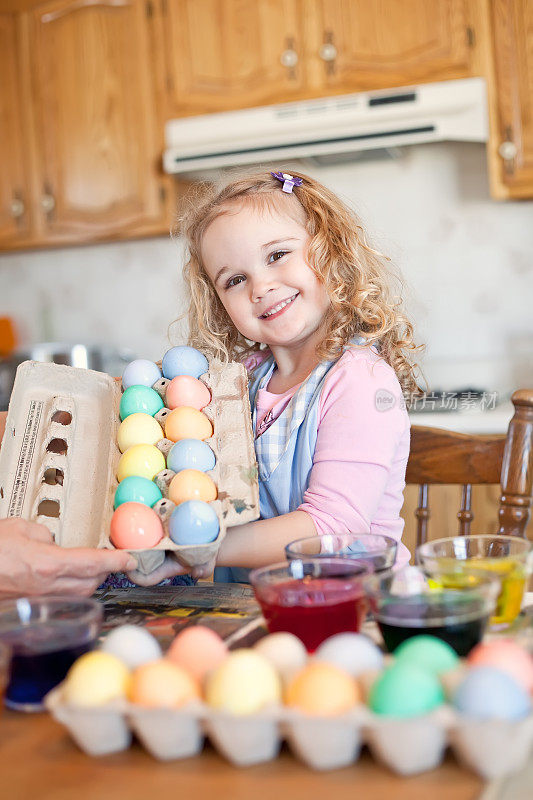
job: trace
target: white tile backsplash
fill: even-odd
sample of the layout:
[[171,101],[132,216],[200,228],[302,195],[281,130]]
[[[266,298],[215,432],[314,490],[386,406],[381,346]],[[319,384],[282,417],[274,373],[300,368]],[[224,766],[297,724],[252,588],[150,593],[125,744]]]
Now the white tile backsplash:
[[[427,343],[422,365],[431,385],[440,387],[477,386],[506,393],[519,385],[533,385],[533,201],[499,202],[490,199],[484,145],[449,143],[406,147],[401,158],[322,168],[307,166],[306,170],[330,186],[357,209],[375,245],[390,256],[402,271],[406,284],[406,301],[415,322],[418,341]],[[159,238],[132,242],[9,254],[0,257],[0,315],[9,314],[17,321],[22,345],[44,339],[110,344],[155,360],[168,348],[167,327],[185,308],[185,293],[181,275],[183,252],[180,242]],[[173,330],[172,343],[184,340],[186,326],[182,323]]]

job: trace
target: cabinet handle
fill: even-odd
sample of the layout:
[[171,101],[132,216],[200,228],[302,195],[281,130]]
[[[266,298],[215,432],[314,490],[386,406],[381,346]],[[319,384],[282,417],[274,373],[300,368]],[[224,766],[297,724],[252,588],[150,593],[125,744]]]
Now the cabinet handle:
[[505,129],[506,140],[501,143],[498,148],[498,153],[503,160],[505,170],[508,174],[512,174],[514,171],[514,162],[518,152],[517,146],[513,140],[513,134],[511,126]]
[[326,31],[324,35],[324,41],[319,51],[319,58],[324,61],[326,65],[327,73],[331,75],[335,72],[335,63],[338,53],[337,47],[335,45],[333,39],[333,33],[330,31]]
[[19,197],[14,196],[12,199],[10,205],[11,216],[17,220],[24,216],[25,210],[25,206],[23,200]]
[[296,79],[296,67],[300,58],[295,48],[295,42],[293,37],[287,37],[286,42],[286,48],[280,56],[280,62],[288,71],[289,75],[289,79],[294,80]]
[[52,213],[55,207],[55,200],[52,194],[47,193],[43,194],[40,201],[42,210],[48,215]]

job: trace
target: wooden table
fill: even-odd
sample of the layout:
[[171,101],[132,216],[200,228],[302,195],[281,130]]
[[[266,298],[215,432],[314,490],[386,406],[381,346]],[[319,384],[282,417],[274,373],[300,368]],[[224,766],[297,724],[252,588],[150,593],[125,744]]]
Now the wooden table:
[[366,751],[355,765],[339,770],[323,773],[312,772],[284,749],[278,759],[263,765],[240,769],[233,767],[208,746],[195,758],[165,763],[156,761],[137,744],[122,753],[95,759],[83,754],[71,740],[67,732],[47,714],[26,715],[5,710],[0,718],[0,796],[14,800],[135,800],[203,800],[208,797],[217,800],[283,800],[310,800],[318,796],[327,800],[471,800],[478,799],[484,787],[481,779],[460,767],[450,754],[439,769],[408,778],[398,776],[379,766]]

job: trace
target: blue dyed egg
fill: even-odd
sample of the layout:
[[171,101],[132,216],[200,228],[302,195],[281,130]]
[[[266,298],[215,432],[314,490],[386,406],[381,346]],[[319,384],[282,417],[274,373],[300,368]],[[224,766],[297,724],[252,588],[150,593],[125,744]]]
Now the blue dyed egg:
[[206,357],[195,348],[188,346],[176,346],[167,351],[162,360],[162,368],[164,377],[171,379],[181,375],[188,375],[197,378],[208,371],[208,362]]
[[210,543],[217,538],[219,531],[219,524],[217,515],[212,506],[202,501],[190,500],[182,503],[175,508],[169,520],[169,532],[171,540],[179,545],[194,545]]
[[131,475],[125,478],[119,485],[115,493],[114,507],[116,508],[123,503],[128,502],[137,502],[151,507],[157,502],[162,499],[162,493],[156,484],[152,481],[144,477]]
[[153,389],[143,385],[134,385],[126,389],[121,398],[119,411],[121,420],[123,420],[130,415],[136,413],[145,413],[153,416],[164,407],[163,401],[158,393]]
[[124,390],[134,385],[143,385],[151,388],[162,376],[160,369],[154,362],[146,359],[136,359],[128,364],[124,370],[122,377],[122,385]]
[[175,472],[178,472],[185,469],[194,469],[205,472],[214,468],[216,460],[213,452],[209,446],[203,441],[196,439],[181,439],[173,445],[168,454],[167,459],[167,468]]
[[476,719],[489,719],[518,720],[528,715],[531,710],[531,700],[526,690],[521,686],[508,674],[493,667],[485,666],[470,668],[466,677],[459,686],[453,698],[453,704],[460,713]]

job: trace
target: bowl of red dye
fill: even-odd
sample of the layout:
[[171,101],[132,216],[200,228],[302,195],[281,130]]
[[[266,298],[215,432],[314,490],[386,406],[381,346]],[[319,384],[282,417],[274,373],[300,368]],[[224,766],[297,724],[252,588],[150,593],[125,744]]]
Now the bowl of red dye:
[[393,652],[405,639],[424,634],[434,636],[446,642],[461,656],[466,656],[481,640],[485,632],[500,589],[500,582],[495,576],[488,574],[479,576],[476,585],[458,588],[444,588],[425,576],[417,567],[407,567],[402,570],[393,570],[364,578],[364,587],[369,599],[370,607],[382,635],[387,652]]
[[339,557],[361,561],[369,561],[374,572],[390,569],[395,563],[397,548],[397,542],[391,537],[378,534],[365,534],[347,533],[345,534],[325,534],[296,540],[288,544],[285,548],[285,555],[288,560],[298,559]]
[[319,558],[315,559],[298,559],[253,570],[250,574],[250,580],[270,632],[288,631],[300,638],[309,652],[313,652],[325,639],[337,633],[349,631],[358,632],[366,616],[368,605],[363,586],[363,578],[372,572],[372,566],[370,562],[341,558]]
[[94,647],[100,631],[103,613],[101,605],[95,600],[87,598],[72,598],[66,597],[25,597],[0,602],[0,643],[6,645],[11,653],[10,674],[5,694],[5,704],[10,708],[21,711],[43,711],[43,697],[63,679],[74,661],[81,655]]

